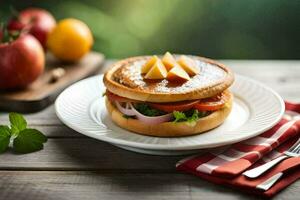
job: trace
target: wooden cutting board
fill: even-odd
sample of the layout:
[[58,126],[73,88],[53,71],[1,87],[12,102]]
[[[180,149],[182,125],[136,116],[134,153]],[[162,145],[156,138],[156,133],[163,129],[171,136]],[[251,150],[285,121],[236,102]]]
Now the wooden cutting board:
[[[59,93],[65,88],[71,84],[90,75],[94,74],[97,72],[104,62],[104,58],[103,54],[92,52],[83,58],[77,63],[69,64],[63,63],[59,61],[49,54],[47,54],[46,59],[46,68],[44,74],[27,88],[23,90],[15,91],[0,91],[0,111],[19,112],[26,113],[35,112],[43,109],[54,102]],[[59,71],[64,71],[63,75],[54,82],[54,71],[58,68],[63,68]]]

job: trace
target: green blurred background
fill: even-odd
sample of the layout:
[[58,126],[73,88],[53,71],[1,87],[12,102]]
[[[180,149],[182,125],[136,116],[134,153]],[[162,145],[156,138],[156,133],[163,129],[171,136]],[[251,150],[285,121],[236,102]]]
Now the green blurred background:
[[104,53],[108,58],[121,58],[134,55],[153,54],[168,52],[192,54],[215,58],[240,59],[300,59],[300,1],[296,0],[192,0],[26,0],[4,1],[0,0],[0,21],[7,20],[10,14],[9,5],[19,10],[31,6],[44,8],[52,12],[57,20],[69,17],[81,19],[88,24],[94,34],[95,42],[93,49]]

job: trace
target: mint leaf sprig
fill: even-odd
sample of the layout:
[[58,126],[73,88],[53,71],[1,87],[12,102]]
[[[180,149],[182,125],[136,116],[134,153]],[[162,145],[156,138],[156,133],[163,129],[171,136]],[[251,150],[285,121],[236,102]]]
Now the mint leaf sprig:
[[2,153],[6,151],[9,145],[10,141],[11,134],[10,130],[8,126],[5,126],[1,125],[0,128],[0,153]]
[[5,125],[0,125],[0,153],[2,153],[6,151],[9,147],[10,142],[12,141],[12,148],[14,152],[19,153],[29,153],[37,151],[43,149],[43,143],[47,142],[47,137],[42,133],[39,131],[35,129],[27,128],[27,123],[25,119],[21,114],[15,113],[10,113],[9,115],[10,127]]

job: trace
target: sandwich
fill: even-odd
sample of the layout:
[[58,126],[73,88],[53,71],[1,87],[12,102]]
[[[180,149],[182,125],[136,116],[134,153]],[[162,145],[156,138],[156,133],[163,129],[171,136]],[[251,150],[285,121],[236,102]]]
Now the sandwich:
[[120,127],[136,133],[150,136],[165,137],[178,137],[199,134],[217,127],[222,124],[231,112],[233,97],[232,93],[228,89],[234,81],[234,77],[233,73],[229,68],[222,64],[213,60],[198,56],[184,55],[173,55],[168,52],[162,56],[143,56],[128,58],[115,63],[105,74],[103,80],[106,87],[106,97],[105,102],[108,113],[114,123]]

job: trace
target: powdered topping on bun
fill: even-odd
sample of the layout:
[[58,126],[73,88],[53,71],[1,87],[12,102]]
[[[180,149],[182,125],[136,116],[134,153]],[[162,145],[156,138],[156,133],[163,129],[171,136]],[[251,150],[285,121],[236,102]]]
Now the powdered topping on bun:
[[114,81],[127,87],[147,92],[170,93],[177,93],[188,92],[193,90],[207,87],[213,84],[217,84],[222,81],[226,77],[228,73],[222,68],[216,65],[202,61],[199,58],[190,56],[189,58],[193,60],[195,64],[195,68],[197,68],[200,73],[194,75],[190,77],[190,79],[183,82],[181,81],[175,81],[169,80],[165,78],[157,79],[145,79],[145,78],[142,72],[142,68],[147,62],[152,57],[144,57],[144,59],[137,59],[130,62],[125,63],[116,70],[113,74],[113,81]]

